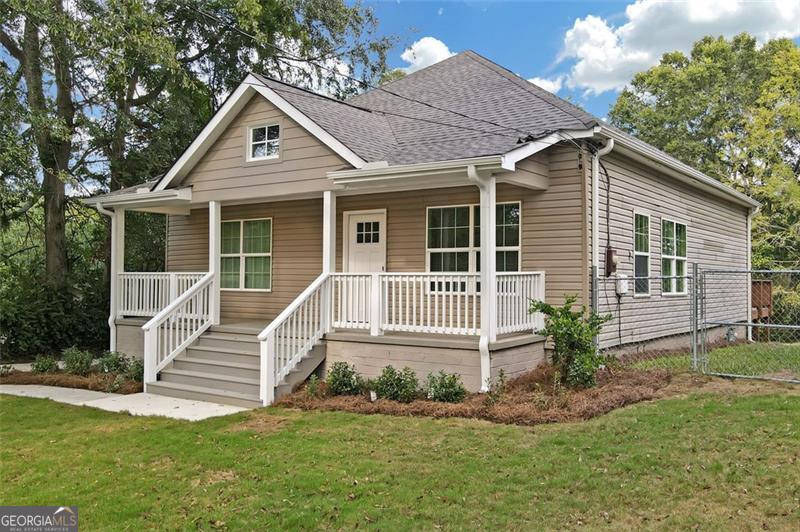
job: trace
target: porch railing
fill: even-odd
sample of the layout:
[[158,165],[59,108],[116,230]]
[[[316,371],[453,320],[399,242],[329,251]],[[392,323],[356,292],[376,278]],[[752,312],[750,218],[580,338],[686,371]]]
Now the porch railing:
[[116,313],[118,317],[128,316],[137,317],[150,317],[154,316],[187,290],[204,276],[206,272],[124,272],[118,274],[119,300]]
[[528,314],[530,300],[545,300],[545,272],[504,272],[497,274],[497,334],[504,334],[528,331],[538,331],[544,327],[544,316],[540,313]]
[[155,382],[158,372],[162,369],[201,335],[213,322],[212,310],[214,282],[214,273],[207,273],[197,282],[166,306],[142,327],[144,331],[144,370],[145,384]]

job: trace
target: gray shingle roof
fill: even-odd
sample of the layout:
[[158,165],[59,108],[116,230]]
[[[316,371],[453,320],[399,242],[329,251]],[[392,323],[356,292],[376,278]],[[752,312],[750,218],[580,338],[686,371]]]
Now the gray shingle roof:
[[366,161],[387,161],[391,164],[409,164],[501,154],[517,147],[520,138],[530,136],[537,138],[556,130],[589,128],[599,123],[596,118],[577,107],[522,79],[509,71],[471,51],[466,51],[403,78],[351,98],[345,102],[329,98],[262,76],[258,78]]

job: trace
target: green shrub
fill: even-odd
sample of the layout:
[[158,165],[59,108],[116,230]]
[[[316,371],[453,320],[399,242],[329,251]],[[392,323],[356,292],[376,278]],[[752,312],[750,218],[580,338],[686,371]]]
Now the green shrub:
[[136,382],[142,382],[144,374],[144,364],[143,360],[133,358],[129,358],[128,367],[124,373],[125,379]]
[[12,365],[10,364],[3,364],[1,365],[0,366],[0,376],[4,376],[8,375],[11,371],[12,369]]
[[129,359],[125,354],[114,351],[107,351],[103,356],[98,359],[98,369],[104,373],[112,373],[119,374],[127,372],[131,363],[133,362],[133,359]]
[[83,376],[87,375],[91,370],[93,355],[89,352],[73,346],[63,350],[62,355],[65,372],[73,374]]
[[495,404],[501,399],[505,391],[506,385],[506,376],[504,370],[500,369],[496,377],[489,379],[487,394],[487,400],[489,404]]
[[611,315],[600,315],[583,307],[578,311],[573,311],[572,307],[576,300],[577,296],[568,296],[563,306],[554,307],[541,301],[531,301],[529,312],[542,312],[545,316],[545,328],[538,333],[552,338],[554,345],[552,360],[554,365],[568,385],[578,387],[590,387],[596,385],[596,372],[605,359],[596,352],[594,339],[600,332],[603,324],[611,319]]
[[384,398],[406,403],[410,402],[417,397],[419,385],[415,372],[411,369],[406,367],[399,371],[390,365],[384,368],[381,374],[374,382],[374,390],[379,398]]
[[361,382],[354,366],[348,364],[342,361],[333,363],[328,371],[326,382],[328,389],[332,395],[357,395],[362,391]]
[[34,373],[55,373],[58,369],[58,362],[52,355],[38,355],[32,363],[31,366],[31,371]]
[[427,376],[426,383],[427,396],[430,400],[442,402],[457,403],[463,401],[467,394],[467,391],[463,384],[459,375],[455,374],[448,374],[441,370],[437,375],[432,373]]
[[319,398],[321,394],[320,385],[319,379],[316,374],[312,374],[308,380],[306,389],[306,393],[307,397],[312,398]]

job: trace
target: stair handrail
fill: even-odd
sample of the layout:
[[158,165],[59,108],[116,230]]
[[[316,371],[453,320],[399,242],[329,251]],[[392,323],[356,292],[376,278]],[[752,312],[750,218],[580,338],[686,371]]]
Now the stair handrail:
[[[285,375],[297,365],[302,357],[294,351],[304,354],[311,351],[315,342],[330,330],[331,295],[329,279],[331,273],[323,272],[276,317],[258,336],[260,344],[260,399],[265,406],[271,404],[275,397],[275,390],[281,375]],[[276,376],[278,360],[278,331],[282,330],[281,337],[285,336],[284,324],[288,329],[297,328],[298,316],[302,324],[292,337],[285,343],[292,344],[280,347],[282,365]],[[291,357],[286,356],[287,352],[293,353]],[[304,332],[308,337],[299,337]]]
[[[197,297],[205,288],[213,286],[214,276],[213,272],[208,272],[200,279],[147,322],[142,328],[144,332],[144,380],[145,384],[156,381],[157,373],[179,354],[193,341],[212,324],[210,293],[205,300]],[[169,337],[176,344],[162,357],[159,352],[162,347],[169,347],[160,342],[157,334],[159,327],[168,322],[183,318],[180,311],[185,309],[194,298],[195,307],[187,327],[182,327],[177,338]]]

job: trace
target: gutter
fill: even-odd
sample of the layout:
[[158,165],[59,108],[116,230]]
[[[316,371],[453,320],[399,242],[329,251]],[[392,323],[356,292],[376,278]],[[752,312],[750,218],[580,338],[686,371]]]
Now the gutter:
[[174,200],[182,202],[190,202],[192,198],[192,189],[188,187],[179,189],[168,189],[157,191],[150,191],[145,188],[141,188],[134,192],[122,194],[91,197],[81,200],[88,205],[124,206],[150,203],[167,200]]
[[596,312],[598,303],[597,292],[597,279],[599,272],[599,172],[600,158],[614,150],[615,142],[614,138],[609,138],[605,146],[594,153],[592,158],[591,189],[592,200],[591,207],[591,229],[592,281],[593,288],[592,299],[592,307]]
[[471,166],[479,172],[497,172],[505,170],[504,165],[503,155],[490,155],[481,157],[401,165],[390,165],[384,161],[369,164],[363,168],[327,172],[328,178],[341,185],[368,183],[383,181],[399,180],[419,177],[428,179],[432,176],[452,174],[463,174]]

